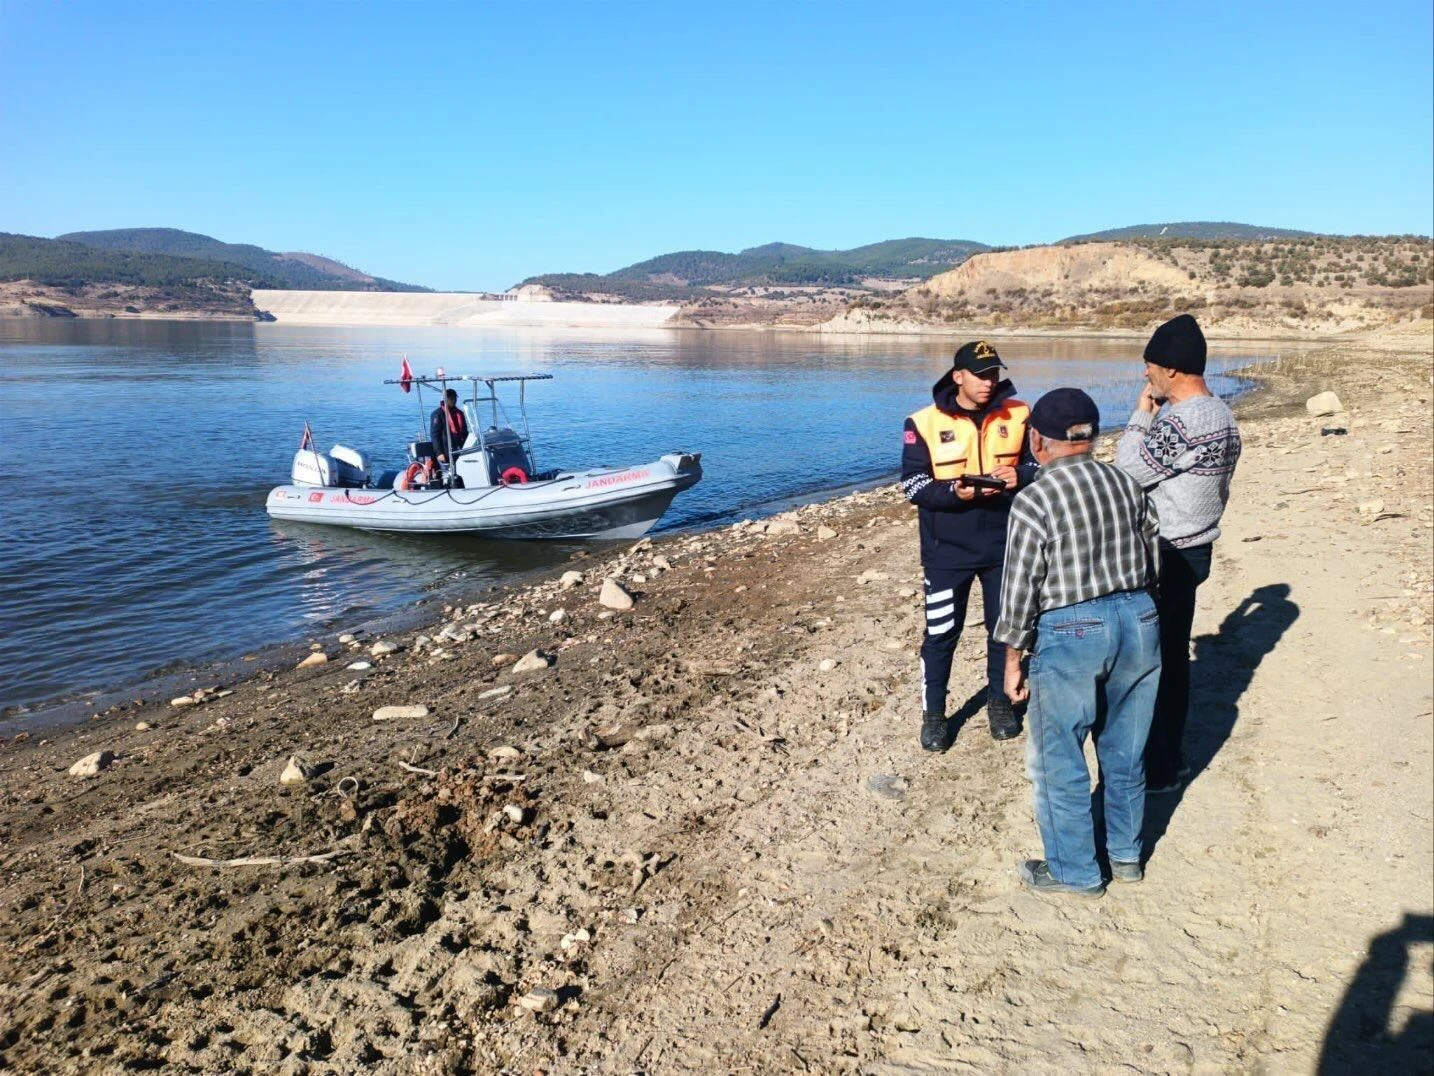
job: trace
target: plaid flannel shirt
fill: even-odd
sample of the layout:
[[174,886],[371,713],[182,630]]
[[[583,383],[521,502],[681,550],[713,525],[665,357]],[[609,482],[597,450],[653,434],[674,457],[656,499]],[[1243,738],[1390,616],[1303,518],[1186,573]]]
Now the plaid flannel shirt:
[[1116,468],[1084,455],[1060,457],[1043,466],[1037,480],[1015,496],[1010,512],[1000,614],[992,639],[1024,651],[1032,648],[1039,614],[1113,593],[1145,588],[1154,584],[1159,572],[1158,520],[1155,508],[1136,480]]

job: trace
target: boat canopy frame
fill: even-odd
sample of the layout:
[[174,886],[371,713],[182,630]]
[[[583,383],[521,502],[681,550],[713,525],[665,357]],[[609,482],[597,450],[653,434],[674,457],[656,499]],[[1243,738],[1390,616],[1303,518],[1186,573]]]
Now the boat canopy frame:
[[[497,383],[519,383],[518,403],[523,429],[519,441],[537,471],[537,461],[532,448],[530,428],[526,407],[526,383],[530,381],[554,380],[551,374],[484,375],[448,374],[440,373],[436,375],[384,380],[384,385],[419,386],[418,403],[422,422],[423,419],[422,386],[439,386],[441,396],[451,383],[467,383],[471,386],[468,401],[473,407],[473,418],[478,420],[480,404],[487,403],[491,405],[491,424],[496,430],[501,410],[504,423],[512,427],[496,388]],[[487,452],[488,448],[481,421],[476,421],[475,428],[479,450]],[[446,484],[451,484],[455,473],[450,467]],[[487,386],[487,395],[479,395],[479,385]],[[427,431],[421,428],[420,440],[426,439]]]

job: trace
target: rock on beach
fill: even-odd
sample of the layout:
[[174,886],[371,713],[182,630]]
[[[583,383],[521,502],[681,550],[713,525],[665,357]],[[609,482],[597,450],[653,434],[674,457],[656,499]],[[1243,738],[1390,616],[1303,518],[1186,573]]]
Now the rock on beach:
[[426,705],[419,704],[411,705],[388,705],[377,708],[372,715],[372,719],[376,721],[411,719],[420,719],[428,716],[430,711]]
[[624,611],[632,609],[634,605],[634,601],[630,593],[615,580],[607,577],[603,581],[599,597],[600,604],[609,609],[617,611]]
[[314,774],[314,768],[310,765],[300,756],[295,755],[290,757],[279,779],[281,785],[292,785],[306,783]]
[[533,650],[523,656],[511,667],[511,672],[515,674],[521,674],[546,670],[554,663],[551,657],[537,650]]
[[109,767],[114,760],[114,754],[106,749],[88,755],[74,763],[68,771],[71,776],[86,779],[95,777],[103,770]]

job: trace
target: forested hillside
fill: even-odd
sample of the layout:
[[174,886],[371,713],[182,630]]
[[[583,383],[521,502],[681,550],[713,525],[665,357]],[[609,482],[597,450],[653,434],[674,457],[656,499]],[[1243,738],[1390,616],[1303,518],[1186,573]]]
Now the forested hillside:
[[345,265],[312,255],[277,253],[254,245],[226,243],[205,235],[169,228],[139,228],[66,233],[57,239],[101,250],[166,256],[239,265],[273,283],[252,286],[311,290],[426,291],[430,289],[364,274]]
[[605,274],[543,274],[523,282],[548,287],[561,294],[603,294],[639,300],[669,299],[690,300],[704,294],[700,289],[744,286],[859,287],[870,278],[916,282],[958,265],[975,252],[988,249],[984,244],[969,241],[914,238],[887,241],[847,250],[824,251],[785,243],[773,243],[732,253],[696,249],[666,254]]

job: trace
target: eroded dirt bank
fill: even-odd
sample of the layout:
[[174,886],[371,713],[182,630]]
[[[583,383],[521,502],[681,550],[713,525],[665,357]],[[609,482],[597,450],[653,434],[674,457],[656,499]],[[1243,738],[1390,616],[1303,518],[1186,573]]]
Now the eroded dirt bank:
[[[75,730],[0,746],[0,1063],[21,1070],[524,1072],[1089,1070],[1308,1072],[1322,1056],[1375,1071],[1418,1056],[1432,1018],[1428,919],[1434,912],[1430,675],[1430,380],[1428,359],[1327,353],[1274,367],[1270,390],[1245,407],[1246,452],[1196,622],[1192,785],[1151,812],[1149,878],[1093,904],[1047,902],[1019,890],[1013,865],[1039,848],[1023,772],[1024,741],[991,742],[980,709],[980,632],[963,639],[951,696],[971,718],[946,756],[917,750],[919,577],[912,512],[891,488],[806,508],[771,522],[575,562],[585,581],[565,591],[557,580],[456,610],[386,656],[324,638],[328,663],[230,684],[198,705],[114,712]],[[596,593],[603,576],[618,577],[638,598],[633,610],[605,616]],[[1321,420],[1304,413],[1304,397],[1329,386],[1342,393],[1350,414]],[[213,866],[175,857],[329,857],[315,862]],[[69,775],[71,763],[100,750],[116,757],[91,780]],[[512,660],[535,648],[556,658],[546,670],[515,674]],[[291,754],[320,771],[294,785],[279,782]],[[427,715],[373,719],[380,707],[422,705]],[[896,799],[871,787],[894,775]]]

